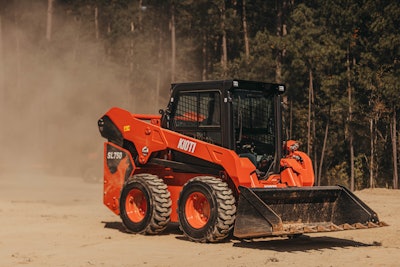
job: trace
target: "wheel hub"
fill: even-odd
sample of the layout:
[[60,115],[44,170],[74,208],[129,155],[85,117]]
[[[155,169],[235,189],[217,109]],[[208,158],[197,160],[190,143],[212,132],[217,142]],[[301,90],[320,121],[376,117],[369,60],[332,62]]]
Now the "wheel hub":
[[186,218],[190,226],[194,228],[199,229],[205,226],[207,223],[209,219],[210,215],[210,205],[208,200],[206,196],[203,194],[199,192],[195,192],[191,194],[190,194],[188,198],[185,206],[185,210]]
[[132,189],[128,194],[127,198],[126,199],[125,208],[127,215],[129,219],[136,223],[137,223],[143,220],[146,214],[147,208],[147,203],[146,198],[142,191],[138,189]]

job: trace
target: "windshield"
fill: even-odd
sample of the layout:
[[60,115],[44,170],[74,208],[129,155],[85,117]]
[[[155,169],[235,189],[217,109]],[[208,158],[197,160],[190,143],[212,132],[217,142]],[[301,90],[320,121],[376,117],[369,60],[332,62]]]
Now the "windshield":
[[275,151],[274,146],[275,142],[274,119],[273,95],[260,91],[237,89],[233,90],[233,108],[236,148],[237,154],[249,152],[258,156],[273,156]]

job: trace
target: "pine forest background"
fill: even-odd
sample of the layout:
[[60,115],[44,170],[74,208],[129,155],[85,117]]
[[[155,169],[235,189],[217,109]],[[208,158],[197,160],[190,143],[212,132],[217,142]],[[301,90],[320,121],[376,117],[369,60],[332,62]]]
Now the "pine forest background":
[[302,150],[308,153],[313,160],[318,185],[344,184],[354,190],[370,187],[398,188],[400,84],[400,1],[389,0],[169,0],[0,0],[0,117],[2,124],[0,138],[2,148],[0,168],[12,164],[21,168],[28,165],[55,170],[60,173],[79,173],[96,154],[101,154],[102,140],[97,131],[97,119],[112,106],[123,107],[135,113],[156,113],[167,104],[171,82],[193,81],[230,78],[249,79],[286,84],[285,109],[286,137],[300,141]]

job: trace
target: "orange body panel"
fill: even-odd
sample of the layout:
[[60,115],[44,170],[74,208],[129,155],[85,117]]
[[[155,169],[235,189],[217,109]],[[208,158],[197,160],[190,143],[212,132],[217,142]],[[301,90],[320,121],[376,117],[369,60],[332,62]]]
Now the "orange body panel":
[[107,114],[118,128],[123,135],[124,139],[132,141],[134,143],[139,154],[139,163],[146,164],[153,152],[162,151],[169,149],[174,149],[189,155],[195,155],[196,157],[222,166],[225,170],[236,186],[256,187],[259,185],[257,177],[255,173],[255,167],[248,158],[240,158],[234,151],[193,138],[159,127],[161,126],[143,121],[149,118],[154,118],[152,115],[147,118],[142,115],[140,120],[136,115],[133,115],[127,111],[117,108],[112,108]]
[[178,201],[180,193],[182,189],[182,186],[173,186],[171,185],[167,187],[171,195],[172,206],[171,207],[172,212],[170,216],[171,223],[172,222],[178,222],[178,215],[176,211],[178,210]]
[[295,151],[290,154],[285,158],[281,159],[281,166],[285,169],[281,173],[281,177],[282,183],[286,183],[291,186],[296,186],[300,187],[305,186],[314,186],[314,174],[311,160],[306,153],[299,151]]
[[[131,175],[133,173],[127,173],[129,164],[134,164],[131,156],[129,151],[115,145],[115,144],[108,142],[104,144],[104,178],[103,199],[103,203],[112,211],[119,216],[119,198],[122,187],[124,183],[124,178]],[[119,164],[118,164],[116,172],[112,173],[108,167],[107,160],[107,144],[125,152],[123,157]]]

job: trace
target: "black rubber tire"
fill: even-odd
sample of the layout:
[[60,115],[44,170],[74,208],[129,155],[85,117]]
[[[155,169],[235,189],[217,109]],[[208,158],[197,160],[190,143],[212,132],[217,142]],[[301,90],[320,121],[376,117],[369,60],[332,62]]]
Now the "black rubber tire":
[[[180,227],[186,237],[190,240],[196,242],[218,242],[224,240],[229,236],[233,229],[236,213],[235,199],[231,190],[225,182],[218,178],[209,176],[200,176],[192,179],[185,184],[180,194],[178,205],[178,212]],[[190,196],[198,192],[206,197],[209,204],[210,215],[205,225],[200,228],[195,228],[189,223],[185,209],[186,204],[189,200]]]
[[[137,174],[130,178],[125,184],[121,192],[120,203],[120,216],[127,231],[132,233],[147,234],[157,234],[163,231],[167,226],[170,220],[171,206],[170,192],[168,191],[167,186],[158,176],[150,174]],[[144,218],[141,220],[136,222],[131,220],[127,212],[128,208],[126,206],[127,198],[131,197],[129,193],[133,190],[141,192],[146,202],[146,209],[144,213]]]

